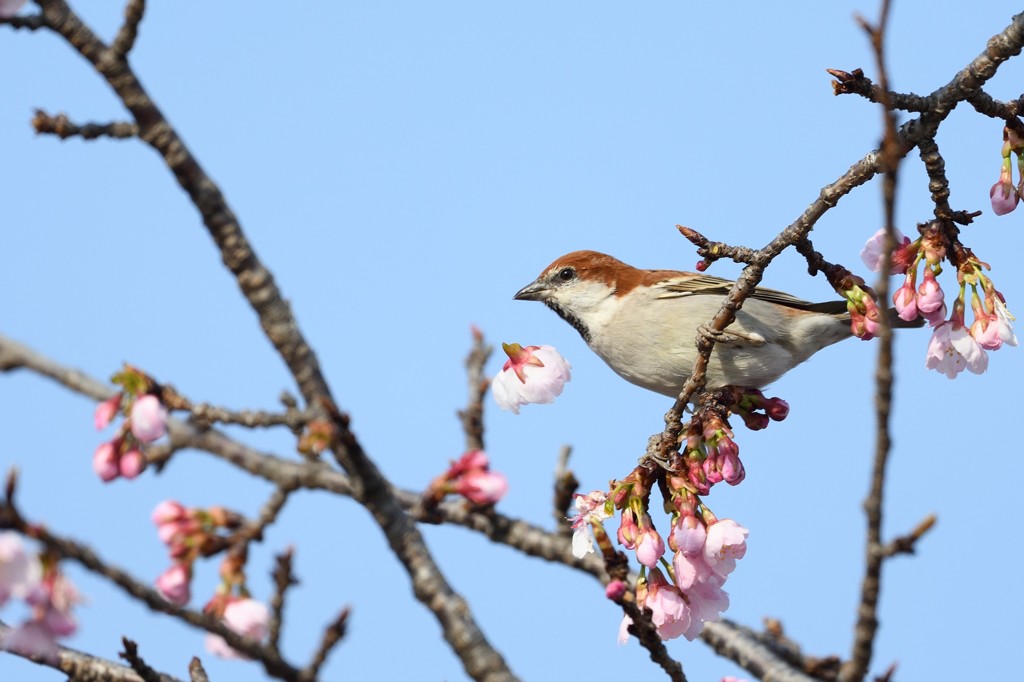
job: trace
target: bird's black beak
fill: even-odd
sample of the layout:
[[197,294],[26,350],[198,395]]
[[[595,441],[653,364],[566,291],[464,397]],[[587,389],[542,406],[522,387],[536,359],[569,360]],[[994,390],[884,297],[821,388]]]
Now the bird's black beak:
[[516,300],[543,300],[548,289],[546,285],[538,281],[536,281],[519,290],[513,297]]

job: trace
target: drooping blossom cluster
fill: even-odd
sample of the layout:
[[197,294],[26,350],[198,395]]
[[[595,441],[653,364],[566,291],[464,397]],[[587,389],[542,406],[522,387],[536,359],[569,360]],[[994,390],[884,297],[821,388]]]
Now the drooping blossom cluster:
[[[1007,126],[1003,132],[1004,143],[1001,152],[1002,160],[999,178],[990,191],[990,198],[993,210],[996,215],[1004,215],[1013,211],[1024,194],[1024,141],[1020,132]],[[1011,153],[1017,157],[1018,174],[1021,178],[1017,185],[1013,184]]]
[[167,410],[156,393],[156,386],[145,374],[129,365],[112,380],[124,387],[123,391],[99,404],[94,413],[94,424],[98,430],[104,430],[121,411],[128,417],[112,440],[102,443],[93,454],[93,469],[104,482],[110,482],[120,476],[130,480],[136,477],[146,468],[146,460],[140,446],[153,442],[163,436],[166,431]]
[[507,493],[508,487],[507,479],[502,473],[490,471],[489,460],[485,452],[481,450],[466,451],[458,460],[452,462],[446,471],[431,482],[424,494],[424,499],[434,505],[449,494],[460,494],[475,505],[493,505]]
[[[252,599],[246,584],[244,569],[245,558],[244,553],[228,552],[221,564],[220,571],[221,581],[215,594],[204,607],[204,612],[220,618],[228,628],[242,636],[260,642],[267,637],[270,617],[269,609],[261,602]],[[222,658],[247,660],[247,656],[229,646],[222,637],[211,633],[206,636],[205,646],[208,651]]]
[[571,365],[551,346],[530,346],[524,347],[517,343],[509,344],[502,343],[502,347],[509,358],[492,382],[492,391],[497,404],[503,409],[518,414],[521,406],[530,403],[550,403],[561,394],[565,383],[571,380]]
[[[649,512],[650,485],[654,481],[650,470],[641,467],[613,487],[611,495],[599,491],[575,497],[573,553],[580,558],[593,551],[592,543],[595,536],[604,553],[612,552],[602,524],[616,507],[621,510],[620,523],[617,533],[618,543],[634,553],[641,567],[635,593],[638,605],[649,610],[658,634],[663,640],[683,636],[692,641],[698,636],[705,622],[717,620],[728,607],[728,595],[723,589],[726,579],[746,550],[747,530],[731,519],[718,520],[693,492],[693,487],[684,475],[669,475],[666,480],[673,510],[667,543],[655,527]],[[620,580],[612,580],[606,590],[606,595],[615,601],[622,598],[626,587]],[[620,629],[620,643],[625,641],[631,620],[626,616]],[[665,558],[666,548],[672,552],[671,562]]]
[[0,638],[0,649],[11,650],[27,656],[41,657],[54,662],[58,652],[57,639],[73,634],[78,625],[71,611],[74,605],[82,600],[78,591],[62,573],[55,559],[49,555],[37,556],[28,552],[20,536],[13,532],[2,532],[0,536],[0,608],[12,599],[22,600],[30,609],[31,616]]
[[[1004,298],[984,271],[990,267],[976,258],[970,250],[959,244],[951,245],[949,239],[936,223],[931,223],[920,227],[921,236],[915,242],[898,233],[891,274],[904,274],[905,280],[893,295],[893,303],[899,318],[909,322],[922,318],[934,329],[926,355],[926,367],[940,372],[952,379],[965,369],[977,374],[984,373],[988,364],[987,350],[998,350],[1003,344],[1018,345],[1012,326],[1013,316],[1006,307]],[[958,291],[949,316],[944,293],[937,279],[950,250],[956,253]],[[880,231],[868,241],[862,254],[865,265],[879,270],[885,241],[885,231]],[[973,321],[969,326],[965,320],[967,288],[970,292]]]
[[160,503],[154,508],[151,517],[157,528],[159,538],[167,547],[173,564],[155,580],[155,587],[168,602],[180,606],[187,604],[191,597],[190,584],[196,559],[206,554],[223,539],[219,531],[235,529],[241,525],[241,516],[220,507],[212,507],[208,509],[188,508],[173,500],[167,500]]

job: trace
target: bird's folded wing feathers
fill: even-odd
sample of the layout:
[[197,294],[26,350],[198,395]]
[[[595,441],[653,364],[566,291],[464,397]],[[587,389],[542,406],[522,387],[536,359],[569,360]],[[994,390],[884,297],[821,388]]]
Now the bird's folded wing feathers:
[[[736,282],[708,275],[688,275],[683,277],[669,279],[656,285],[662,292],[658,298],[672,298],[696,295],[727,295]],[[780,291],[772,289],[757,287],[750,298],[758,299],[797,309],[828,314],[839,314],[847,311],[846,301],[831,301],[820,303],[812,303]]]

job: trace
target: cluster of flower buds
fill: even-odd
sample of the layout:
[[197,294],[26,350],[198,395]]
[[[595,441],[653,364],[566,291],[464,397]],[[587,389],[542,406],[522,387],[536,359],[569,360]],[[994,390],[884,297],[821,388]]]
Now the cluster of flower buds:
[[506,477],[502,473],[490,471],[487,454],[481,450],[466,451],[458,460],[452,462],[446,471],[431,482],[424,494],[424,500],[431,505],[435,505],[449,494],[460,494],[475,505],[493,505],[507,493],[508,485]]
[[874,293],[864,282],[861,278],[851,275],[846,279],[850,280],[848,285],[839,291],[847,299],[847,309],[851,317],[851,328],[853,335],[863,340],[870,340],[879,333],[881,312],[877,304]]
[[[1004,215],[1013,211],[1024,194],[1024,139],[1021,135],[1024,131],[1018,131],[1006,126],[1003,131],[1003,137],[1004,143],[1001,150],[1002,160],[999,178],[990,191],[990,198],[993,210],[998,215]],[[1011,153],[1017,156],[1018,173],[1021,179],[1015,187],[1012,178],[1012,168]]]
[[166,431],[167,411],[156,393],[157,387],[144,373],[127,365],[124,370],[114,377],[113,381],[123,386],[124,390],[98,405],[94,413],[94,423],[98,431],[105,429],[120,412],[128,417],[112,440],[102,443],[93,454],[93,469],[104,482],[110,482],[120,476],[130,480],[136,477],[146,468],[146,459],[141,450],[141,445],[150,443],[162,437]]
[[18,652],[23,655],[55,662],[58,651],[56,639],[73,634],[78,626],[71,612],[74,605],[81,601],[78,591],[60,571],[56,560],[49,555],[37,556],[27,551],[21,537],[13,532],[0,533],[0,608],[11,599],[23,600],[31,610],[31,617],[5,633],[0,640],[0,648]]
[[789,414],[789,405],[784,399],[777,397],[768,398],[760,390],[749,388],[736,390],[733,402],[730,406],[731,411],[741,417],[748,428],[752,430],[760,430],[766,428],[770,421],[783,421]]
[[172,565],[155,580],[155,587],[168,602],[180,606],[185,605],[191,599],[190,585],[194,564],[197,558],[207,555],[222,544],[223,537],[218,531],[238,529],[243,520],[238,514],[217,506],[208,509],[188,508],[173,500],[166,500],[156,506],[151,517],[157,527],[159,539],[168,547]]
[[561,394],[565,383],[571,379],[571,365],[551,346],[530,346],[524,347],[517,343],[509,344],[502,343],[502,347],[509,358],[492,382],[492,391],[497,404],[503,409],[518,414],[521,406],[530,403],[550,403]]
[[[228,628],[241,635],[259,642],[267,636],[270,616],[269,611],[265,604],[252,599],[246,585],[244,570],[245,553],[229,552],[222,562],[220,569],[221,581],[214,596],[204,607],[204,612],[220,618]],[[231,659],[247,659],[245,655],[232,648],[218,635],[208,634],[205,641],[206,649],[219,657]]]
[[[914,241],[896,232],[897,247],[893,252],[891,274],[904,274],[905,280],[893,295],[893,304],[900,318],[907,322],[922,318],[934,329],[926,355],[926,367],[943,373],[952,379],[965,369],[978,374],[986,371],[988,363],[987,350],[998,350],[1003,344],[1018,345],[1012,326],[1013,317],[1006,307],[1004,298],[984,271],[990,267],[976,258],[967,248],[957,245],[957,281],[959,290],[948,319],[944,293],[937,279],[950,246],[948,238],[937,223],[930,223],[920,228],[921,237]],[[880,231],[867,242],[861,256],[867,266],[879,271],[885,242],[885,231]],[[965,317],[967,287],[971,290],[972,323],[968,326]],[[921,270],[920,285],[918,281],[919,265]]]
[[[573,554],[580,558],[593,551],[594,539],[607,555],[612,550],[602,524],[616,508],[621,510],[617,539],[623,547],[634,552],[641,568],[636,590],[637,604],[651,611],[652,622],[662,640],[683,636],[691,641],[698,636],[705,622],[717,620],[729,605],[728,594],[722,589],[737,560],[745,555],[747,530],[732,520],[718,520],[692,492],[688,478],[682,474],[669,476],[666,480],[672,511],[671,531],[666,542],[656,529],[649,513],[650,488],[655,478],[649,470],[641,467],[614,485],[611,494],[600,491],[576,496],[573,524]],[[620,600],[625,592],[625,585],[617,580],[609,583],[606,593],[609,598]],[[625,641],[630,620],[627,615],[620,630],[620,641]],[[673,553],[670,563],[665,557],[666,547]]]

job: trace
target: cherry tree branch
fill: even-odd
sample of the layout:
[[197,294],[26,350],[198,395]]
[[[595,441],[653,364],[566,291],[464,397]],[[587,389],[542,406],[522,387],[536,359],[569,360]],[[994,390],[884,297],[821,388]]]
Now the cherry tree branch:
[[62,139],[79,136],[86,140],[92,140],[102,137],[107,137],[117,139],[125,139],[134,137],[138,135],[138,125],[128,122],[112,122],[103,124],[95,123],[77,124],[71,121],[66,114],[61,113],[54,116],[42,110],[37,109],[31,123],[37,134],[53,134]]
[[[58,645],[58,651],[55,659],[38,656],[32,656],[14,651],[4,651],[10,655],[15,655],[40,665],[58,670],[77,682],[148,682],[132,668],[118,663],[82,652],[75,649]],[[12,631],[11,627],[0,621],[0,641]],[[162,682],[182,682],[177,678],[159,673],[158,679]]]
[[139,127],[138,137],[157,151],[198,210],[228,269],[233,273],[241,291],[257,315],[264,332],[289,369],[307,405],[323,410],[339,433],[330,451],[352,479],[354,498],[370,511],[409,576],[417,599],[435,615],[447,641],[472,679],[494,681],[515,679],[509,667],[478,626],[466,601],[450,586],[429,551],[418,528],[393,495],[392,488],[349,429],[347,417],[334,408],[334,401],[316,356],[300,329],[273,277],[252,248],[221,191],[197,161],[139,81],[123,54],[103,43],[63,0],[37,0],[47,24],[92,64],[117,94]]
[[[322,490],[349,497],[355,493],[349,477],[320,462],[287,460],[249,447],[212,428],[202,428],[189,421],[181,421],[172,417],[168,421],[169,446],[150,446],[147,456],[153,461],[153,450],[163,450],[169,453],[186,448],[194,448],[209,453],[249,473],[282,487]],[[609,580],[603,561],[593,554],[578,560],[572,553],[570,540],[557,529],[552,532],[526,522],[508,517],[493,510],[483,512],[456,501],[444,501],[434,511],[431,520],[460,526],[532,557],[564,565],[588,574],[604,584]],[[98,401],[106,399],[115,392],[106,385],[80,371],[62,365],[22,344],[0,335],[0,371],[27,370],[49,378],[69,389]],[[786,664],[756,640],[736,630],[737,626],[727,621],[706,623],[702,637],[710,643],[727,639],[730,643],[728,657],[744,666],[753,665],[757,669],[774,669]],[[417,506],[421,496],[418,492],[394,489],[395,498],[409,511]],[[277,569],[274,574],[279,593],[284,591]],[[808,678],[791,677],[787,679],[809,682]],[[276,647],[272,636],[270,647]]]

